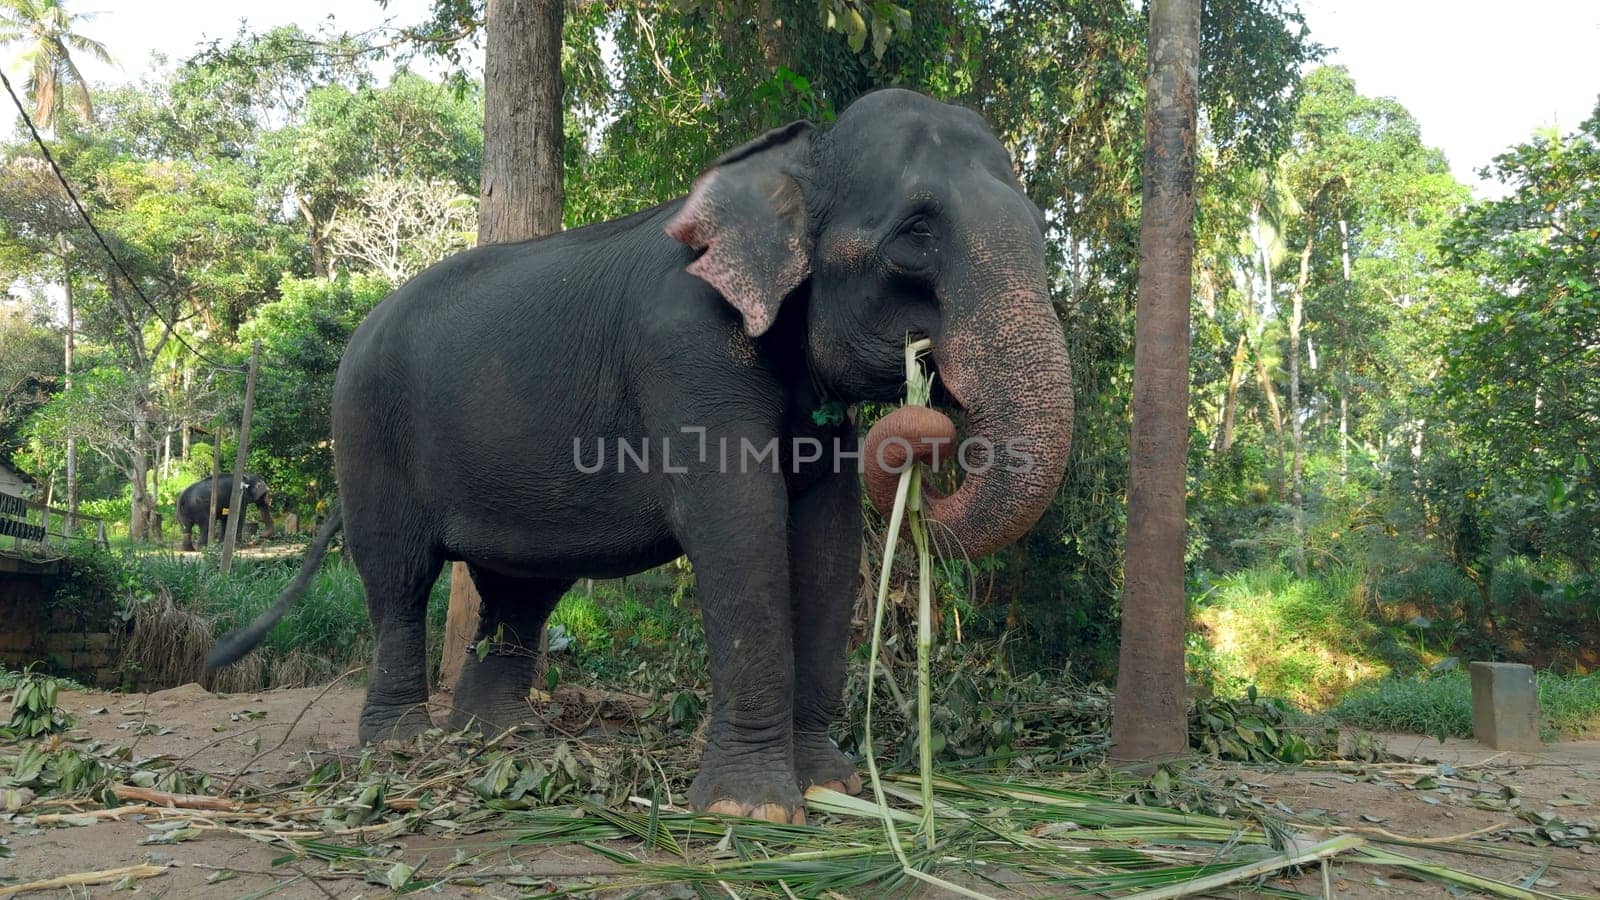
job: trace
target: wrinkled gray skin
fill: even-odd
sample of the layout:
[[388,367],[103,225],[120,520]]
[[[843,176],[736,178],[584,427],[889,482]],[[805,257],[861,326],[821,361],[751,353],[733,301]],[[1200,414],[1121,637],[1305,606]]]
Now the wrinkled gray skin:
[[[981,555],[1017,537],[1038,518],[1062,477],[1071,425],[1068,369],[1061,329],[1048,299],[1040,215],[1022,192],[1005,151],[977,115],[902,90],[865,95],[823,133],[797,122],[723,156],[685,199],[537,241],[472,249],[428,269],[383,302],[354,334],[338,373],[332,413],[345,537],[365,587],[377,645],[359,730],[362,740],[411,736],[428,727],[425,634],[426,598],[446,561],[465,560],[483,599],[479,638],[498,634],[531,649],[551,608],[576,578],[632,574],[687,553],[694,567],[710,658],[713,698],[701,768],[688,797],[697,808],[784,820],[803,819],[803,789],[814,783],[859,790],[856,771],[825,735],[840,710],[844,653],[857,577],[862,520],[855,461],[836,462],[832,446],[856,447],[852,425],[816,425],[812,414],[827,402],[898,399],[907,337],[930,336],[941,382],[974,435],[1025,442],[1034,466],[972,475],[931,510],[945,534]],[[511,726],[528,718],[534,654],[497,645],[484,659],[470,653],[453,698],[453,725]],[[270,615],[216,648],[213,663],[234,660],[271,627]],[[649,472],[629,460],[620,472],[615,440],[649,438]],[[779,438],[782,463],[737,464],[742,440],[757,448]],[[820,461],[793,457],[789,438],[818,437],[827,449]]]
[[[210,542],[208,502],[211,497],[211,479],[207,478],[196,482],[185,488],[176,499],[175,508],[184,551],[194,551],[193,529],[198,526],[201,547]],[[257,506],[262,516],[265,536],[272,537],[273,529],[270,508],[269,485],[258,474],[245,473],[241,503]],[[218,540],[225,531],[228,516],[221,513],[232,496],[234,475],[220,475],[217,480],[218,490],[217,510]]]

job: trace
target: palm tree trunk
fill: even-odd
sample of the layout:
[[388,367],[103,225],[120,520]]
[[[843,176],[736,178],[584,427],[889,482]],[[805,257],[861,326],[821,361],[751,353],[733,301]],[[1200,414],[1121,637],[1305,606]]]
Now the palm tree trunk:
[[1151,0],[1143,164],[1143,189],[1136,319],[1132,433],[1120,659],[1112,727],[1112,756],[1117,759],[1150,761],[1180,755],[1187,750],[1184,638],[1186,630],[1184,568],[1188,419],[1189,316],[1193,269],[1195,142],[1200,20],[1200,0]]

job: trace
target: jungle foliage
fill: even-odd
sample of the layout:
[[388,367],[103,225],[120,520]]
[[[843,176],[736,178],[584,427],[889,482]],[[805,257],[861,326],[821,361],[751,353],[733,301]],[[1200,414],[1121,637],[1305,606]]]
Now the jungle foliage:
[[[1329,704],[1352,683],[1469,654],[1577,670],[1600,666],[1600,495],[1594,445],[1600,414],[1600,111],[1571,134],[1510,135],[1492,173],[1510,188],[1505,198],[1476,201],[1396,100],[1366,96],[1345,70],[1316,65],[1323,51],[1293,6],[1277,0],[1216,0],[1205,5],[1193,342],[1188,567],[1195,624],[1190,670],[1228,692],[1257,681],[1304,704]],[[482,144],[482,88],[461,57],[480,36],[482,10],[471,1],[439,3],[431,20],[390,34],[242,32],[129,85],[96,90],[93,107],[58,104],[49,145],[138,288],[111,265],[29,140],[0,147],[0,278],[19,298],[0,307],[0,454],[36,481],[42,496],[62,496],[65,436],[79,439],[83,497],[123,514],[130,537],[156,541],[151,514],[208,465],[216,441],[231,459],[243,361],[257,339],[264,353],[250,458],[284,503],[309,518],[334,492],[327,422],[331,380],[349,332],[395,283],[471,241]],[[1028,192],[1046,215],[1054,294],[1073,363],[1078,415],[1069,475],[1045,518],[1021,543],[986,561],[941,566],[944,628],[1003,643],[1006,665],[1103,680],[1113,666],[1124,539],[1145,31],[1140,3],[1091,0],[946,0],[912,6],[854,0],[649,0],[572,5],[564,39],[567,226],[617,217],[682,194],[698,172],[724,149],[798,117],[826,122],[862,92],[897,84],[980,109],[1012,151]],[[79,331],[73,388],[62,378],[60,289],[69,288]],[[1286,640],[1266,661],[1218,642],[1277,622]]]

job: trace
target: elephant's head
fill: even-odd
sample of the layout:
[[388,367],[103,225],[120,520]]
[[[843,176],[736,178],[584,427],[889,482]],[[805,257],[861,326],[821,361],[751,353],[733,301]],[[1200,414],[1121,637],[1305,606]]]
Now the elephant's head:
[[261,512],[263,519],[263,531],[265,536],[270,538],[273,534],[273,525],[271,517],[269,487],[266,481],[258,475],[252,474],[246,474],[243,479],[242,502],[255,504]]
[[[1048,294],[1042,216],[1022,191],[1005,149],[977,114],[905,90],[884,90],[861,97],[822,133],[801,122],[773,131],[722,157],[699,181],[666,230],[675,238],[704,252],[688,267],[732,303],[752,338],[765,334],[788,304],[803,305],[807,350],[816,381],[833,396],[849,400],[898,400],[903,382],[906,338],[929,337],[941,387],[965,414],[970,448],[961,487],[949,496],[929,496],[929,514],[971,556],[986,554],[1016,539],[1037,521],[1053,495],[1065,469],[1072,423],[1070,373],[1063,335]],[[914,429],[903,436],[913,444],[935,436]]]

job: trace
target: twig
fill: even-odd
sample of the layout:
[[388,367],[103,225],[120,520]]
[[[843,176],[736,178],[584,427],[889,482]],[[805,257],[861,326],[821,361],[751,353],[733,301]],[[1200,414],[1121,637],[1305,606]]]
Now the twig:
[[316,879],[309,875],[304,869],[297,865],[288,867],[303,877],[321,892],[329,900],[337,900],[337,895],[333,894]]
[[255,732],[276,723],[263,722],[254,726],[238,731],[231,731],[218,738],[206,743],[175,763],[175,768],[186,768],[193,759],[203,752],[219,745]]
[[167,872],[165,867],[148,864],[141,864],[132,866],[87,872],[7,886],[0,886],[0,898],[14,896],[23,893],[120,882],[126,878],[142,879],[158,876]]
[[348,671],[331,681],[314,697],[302,709],[291,723],[278,744],[268,749],[260,751],[240,768],[220,793],[224,795],[230,793],[250,767],[261,759],[285,746],[295,729],[308,711],[334,687],[360,671],[364,670],[366,666],[359,666]]

